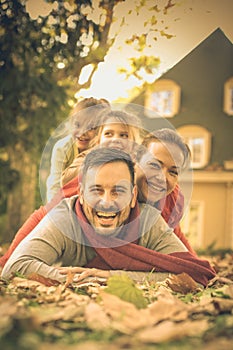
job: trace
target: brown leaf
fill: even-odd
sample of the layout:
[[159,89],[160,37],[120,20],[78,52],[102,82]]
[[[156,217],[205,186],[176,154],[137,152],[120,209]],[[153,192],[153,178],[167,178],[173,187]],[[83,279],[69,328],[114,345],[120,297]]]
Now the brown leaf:
[[129,334],[136,330],[153,324],[153,320],[148,309],[137,309],[135,305],[131,303],[122,300],[118,297],[109,293],[101,292],[100,294],[102,299],[105,311],[111,318],[113,322],[112,322],[111,326],[116,329],[124,333]]
[[228,295],[232,300],[233,298],[233,284],[232,284],[228,286],[227,287],[225,291],[225,294]]
[[157,326],[148,328],[138,332],[136,336],[139,340],[148,343],[159,343],[174,340],[180,339],[185,336],[196,336],[196,335],[204,332],[208,327],[208,322],[205,320],[200,320],[198,321],[190,321],[179,323],[175,323],[170,321],[166,321],[159,324]]
[[233,310],[233,300],[231,299],[215,298],[214,298],[212,302],[213,302],[216,309],[220,312],[232,312]]
[[196,291],[198,289],[198,285],[189,275],[185,273],[180,273],[182,274],[174,275],[170,276],[166,281],[167,285],[175,292],[179,292],[180,293],[185,294]]
[[31,273],[28,277],[29,280],[37,281],[45,285],[46,286],[56,286],[60,284],[61,283],[56,280],[55,280],[48,278],[36,273]]
[[88,304],[85,309],[85,318],[88,325],[91,329],[98,330],[104,329],[109,327],[110,325],[110,319],[104,311],[102,307],[98,304],[94,302],[92,302]]
[[150,313],[153,318],[153,322],[154,324],[158,323],[163,320],[170,319],[182,320],[188,318],[188,306],[182,302],[177,299],[163,299],[155,302],[149,306]]

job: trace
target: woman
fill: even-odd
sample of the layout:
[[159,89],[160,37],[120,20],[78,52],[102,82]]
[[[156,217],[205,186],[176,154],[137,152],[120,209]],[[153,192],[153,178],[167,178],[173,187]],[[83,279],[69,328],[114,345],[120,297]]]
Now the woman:
[[172,227],[175,233],[186,246],[191,253],[196,254],[183,233],[181,231],[179,223],[183,215],[184,199],[178,184],[180,174],[190,165],[190,151],[188,147],[183,141],[181,137],[173,129],[164,128],[149,134],[145,137],[137,152],[136,161],[136,175],[138,191],[138,200],[141,202],[146,202],[161,210],[161,214],[170,227]]

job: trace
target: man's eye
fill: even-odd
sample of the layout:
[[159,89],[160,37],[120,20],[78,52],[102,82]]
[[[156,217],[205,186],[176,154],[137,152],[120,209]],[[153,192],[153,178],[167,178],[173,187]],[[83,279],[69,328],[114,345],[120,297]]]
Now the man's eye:
[[101,190],[102,189],[94,188],[89,191],[93,194],[101,194]]
[[113,190],[112,193],[114,195],[118,196],[126,193],[126,190],[123,188],[117,188]]

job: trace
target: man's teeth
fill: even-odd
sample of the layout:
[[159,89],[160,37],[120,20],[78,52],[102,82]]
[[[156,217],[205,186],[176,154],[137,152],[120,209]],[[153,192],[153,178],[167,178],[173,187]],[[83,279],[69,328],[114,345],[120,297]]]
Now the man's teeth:
[[116,216],[117,214],[113,212],[98,212],[96,213],[98,217],[111,218],[117,217]]

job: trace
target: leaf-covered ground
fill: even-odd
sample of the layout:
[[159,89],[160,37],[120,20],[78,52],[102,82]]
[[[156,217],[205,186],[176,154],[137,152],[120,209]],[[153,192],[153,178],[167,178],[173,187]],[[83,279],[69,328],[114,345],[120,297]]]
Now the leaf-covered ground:
[[208,257],[217,271],[217,277],[210,281],[209,286],[204,290],[200,288],[185,274],[179,275],[162,283],[145,282],[137,285],[123,275],[118,277],[112,277],[108,282],[103,279],[91,278],[78,284],[73,282],[67,287],[63,285],[56,286],[52,285],[48,286],[38,281],[16,277],[8,284],[0,281],[0,348],[6,350],[16,349],[29,350],[113,350],[124,349],[147,350],[153,349],[206,350],[218,350],[233,349],[233,256],[230,252],[226,254]]

